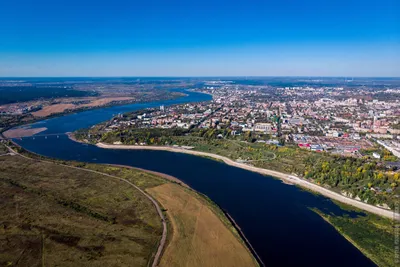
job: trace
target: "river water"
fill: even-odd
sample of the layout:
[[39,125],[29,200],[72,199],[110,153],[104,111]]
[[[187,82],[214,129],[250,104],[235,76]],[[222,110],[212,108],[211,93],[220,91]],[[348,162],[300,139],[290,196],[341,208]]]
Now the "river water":
[[[330,200],[322,196],[317,196],[293,186],[284,184],[279,180],[231,166],[212,160],[191,155],[163,151],[137,150],[116,150],[102,149],[95,146],[73,142],[65,135],[46,137],[25,138],[14,140],[21,146],[33,152],[46,156],[60,159],[99,163],[122,164],[156,171],[175,176],[196,190],[206,195],[231,215],[240,227],[249,241],[267,266],[373,266],[375,265],[319,216],[309,208],[318,208],[339,215],[346,213]],[[39,134],[71,132],[81,128],[86,128],[111,118],[117,114],[149,107],[210,100],[212,96],[188,91],[188,96],[173,100],[140,104],[133,104],[92,110],[50,119],[33,124],[33,127],[46,127],[49,129]]]

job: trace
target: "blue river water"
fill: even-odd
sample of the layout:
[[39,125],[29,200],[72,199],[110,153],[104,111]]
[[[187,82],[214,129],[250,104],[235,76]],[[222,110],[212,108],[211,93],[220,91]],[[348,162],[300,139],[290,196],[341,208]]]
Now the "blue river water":
[[[83,144],[74,142],[64,135],[46,137],[25,138],[14,140],[21,146],[31,151],[46,156],[66,160],[73,160],[96,163],[120,164],[143,168],[168,174],[178,178],[196,190],[206,195],[232,216],[265,264],[269,266],[314,266],[318,267],[329,266],[374,266],[374,264],[310,208],[317,208],[338,215],[346,213],[330,200],[322,196],[318,196],[302,190],[294,186],[284,184],[279,180],[248,171],[205,158],[184,154],[161,151],[137,150],[116,150],[102,149],[92,145]],[[88,127],[111,118],[116,114],[149,107],[210,100],[211,96],[193,92],[187,92],[188,96],[173,100],[139,104],[133,104],[92,110],[50,119],[36,123],[31,127],[47,127],[46,131],[39,134],[71,132],[78,129]]]

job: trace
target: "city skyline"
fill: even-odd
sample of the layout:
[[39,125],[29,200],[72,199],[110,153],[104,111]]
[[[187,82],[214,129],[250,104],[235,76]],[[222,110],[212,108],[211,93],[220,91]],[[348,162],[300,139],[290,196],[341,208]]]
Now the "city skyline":
[[32,76],[77,77],[167,76],[180,77],[197,76],[271,76],[400,77],[400,21],[396,14],[400,5],[394,0],[372,1],[337,1],[333,3],[310,0],[299,2],[293,1],[252,1],[246,2],[206,1],[191,3],[177,1],[140,3],[118,0],[110,4],[103,1],[87,1],[83,4],[76,1],[69,1],[63,4],[43,0],[39,1],[20,0],[0,3],[0,32],[2,39],[0,46],[0,77],[27,77]]

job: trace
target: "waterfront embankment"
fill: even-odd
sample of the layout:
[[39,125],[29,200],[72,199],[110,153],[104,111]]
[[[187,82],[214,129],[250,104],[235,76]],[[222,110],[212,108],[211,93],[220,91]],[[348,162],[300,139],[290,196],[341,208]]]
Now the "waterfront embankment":
[[102,143],[97,143],[95,146],[106,149],[117,149],[140,150],[157,150],[189,154],[199,156],[209,157],[215,159],[220,160],[229,165],[265,175],[272,176],[310,190],[321,194],[327,197],[352,206],[390,219],[399,218],[393,211],[381,208],[347,197],[323,187],[296,176],[275,171],[256,167],[235,161],[226,157],[210,153],[167,146],[147,146],[125,145],[114,145]]

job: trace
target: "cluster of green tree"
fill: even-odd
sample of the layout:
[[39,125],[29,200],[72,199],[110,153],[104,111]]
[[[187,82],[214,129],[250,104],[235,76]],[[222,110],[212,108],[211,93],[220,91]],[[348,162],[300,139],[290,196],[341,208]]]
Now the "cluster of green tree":
[[316,157],[311,155],[303,160],[306,166],[304,174],[305,178],[312,178],[315,182],[331,186],[349,193],[354,197],[358,196],[362,200],[372,204],[380,204],[385,203],[394,208],[394,195],[399,193],[398,185],[400,181],[400,177],[399,173],[395,173],[391,174],[387,173],[383,167],[377,164],[377,162],[363,159],[336,156],[322,157]]
[[34,117],[30,114],[24,114],[22,115],[0,115],[0,128],[6,129],[15,125],[22,124],[34,120]]
[[[231,134],[232,130],[228,128],[222,129],[214,129],[216,128],[204,129],[195,128],[191,129],[173,128],[168,129],[154,128],[149,129],[143,128],[129,128],[110,132],[99,135],[94,131],[90,131],[92,134],[92,138],[97,138],[103,142],[112,142],[119,141],[125,144],[131,144],[143,142],[149,144],[174,144],[180,140],[178,140],[171,137],[176,137],[189,135],[193,137],[202,138],[205,140],[210,141],[221,138],[227,139],[228,138],[233,138]],[[249,141],[253,142],[257,140],[250,132],[243,134],[241,140]],[[82,139],[86,137],[88,132],[87,130],[76,131],[75,135],[78,139]]]
[[138,110],[123,114],[122,118],[117,118],[120,120],[127,120],[136,119],[138,115],[141,115],[145,113],[151,113],[157,110],[154,108],[147,108],[149,109],[142,110]]
[[[190,130],[190,136],[199,137],[201,137],[208,140],[219,139],[227,139],[245,141],[252,143],[256,142],[258,140],[267,140],[271,139],[271,134],[256,133],[248,131],[244,132],[240,132],[240,135],[232,135],[233,130],[229,128],[217,129],[213,128],[207,129],[205,129],[194,128]],[[284,144],[284,140],[282,140],[281,143]]]
[[395,156],[388,150],[384,148],[378,147],[373,147],[375,148],[364,149],[359,152],[367,158],[372,158],[372,154],[375,153],[379,154],[381,158],[385,161],[391,162],[396,161],[399,159]]
[[206,138],[204,139],[210,140],[218,138],[219,136],[223,138],[229,138],[231,135],[232,130],[228,128],[222,129],[214,129],[216,128],[204,129],[195,128],[191,130],[190,135],[192,136]]
[[172,137],[185,135],[189,130],[178,128],[165,129],[157,128],[153,129],[137,128],[133,128],[129,129],[105,133],[101,135],[100,141],[110,143],[114,142],[119,141],[125,144],[129,144],[144,143],[151,145],[163,145],[172,143]]
[[[391,220],[372,214],[366,213],[362,216],[350,216],[346,213],[343,215],[337,216],[318,210],[314,210],[332,225],[364,254],[379,266],[396,266],[395,248],[393,245],[395,241],[394,239],[393,230],[395,226],[395,222]],[[340,205],[341,207],[353,212],[353,209],[343,205]]]

